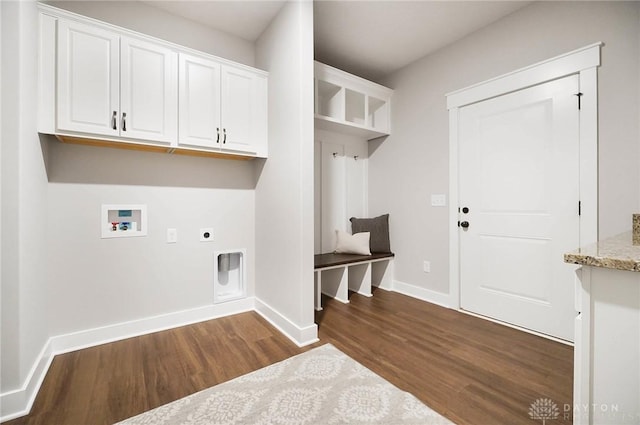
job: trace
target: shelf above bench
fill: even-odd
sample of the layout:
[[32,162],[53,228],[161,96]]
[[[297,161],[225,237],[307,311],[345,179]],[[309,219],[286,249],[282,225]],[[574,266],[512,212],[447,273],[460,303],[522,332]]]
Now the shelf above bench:
[[393,91],[388,88],[316,61],[315,66],[315,122],[317,128],[364,137],[370,140],[390,134],[390,103]]

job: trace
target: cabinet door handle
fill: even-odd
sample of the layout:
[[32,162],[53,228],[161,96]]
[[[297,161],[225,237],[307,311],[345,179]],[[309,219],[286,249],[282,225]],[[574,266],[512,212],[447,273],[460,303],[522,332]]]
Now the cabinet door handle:
[[227,135],[226,134],[226,128],[223,128],[223,144],[227,143],[226,142]]
[[217,137],[216,142],[218,144],[220,140],[220,133],[219,128],[216,128],[217,133]]
[[113,111],[112,120],[112,128],[113,130],[117,130],[117,111]]
[[126,113],[122,113],[122,131],[126,131]]

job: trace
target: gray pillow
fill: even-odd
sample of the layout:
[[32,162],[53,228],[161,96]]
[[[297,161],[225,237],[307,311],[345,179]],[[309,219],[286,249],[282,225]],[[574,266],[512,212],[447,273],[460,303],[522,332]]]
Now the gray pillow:
[[352,229],[352,234],[364,232],[370,232],[370,251],[373,253],[391,253],[390,247],[389,228],[388,220],[389,218],[389,214],[385,214],[375,218],[350,218]]

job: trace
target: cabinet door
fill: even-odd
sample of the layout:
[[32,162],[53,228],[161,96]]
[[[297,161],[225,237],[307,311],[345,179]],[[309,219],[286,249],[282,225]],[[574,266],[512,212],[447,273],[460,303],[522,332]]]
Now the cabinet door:
[[222,141],[222,131],[220,119],[221,94],[220,89],[221,76],[219,63],[180,53],[179,62],[179,144],[211,148],[219,148]]
[[121,41],[121,118],[121,136],[125,137],[170,143],[177,135],[177,53],[161,46],[135,39],[123,37]]
[[78,23],[60,20],[58,35],[58,71],[57,126],[59,130],[114,136],[119,135],[119,124],[116,119],[118,113],[119,85],[119,37],[113,33]]
[[222,123],[223,127],[222,148],[232,150],[255,153],[259,153],[266,138],[266,85],[263,77],[245,70],[222,66]]

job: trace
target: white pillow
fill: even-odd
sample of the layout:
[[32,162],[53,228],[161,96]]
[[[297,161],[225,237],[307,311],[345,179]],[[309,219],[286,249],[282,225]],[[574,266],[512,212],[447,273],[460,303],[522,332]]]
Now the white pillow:
[[336,246],[335,253],[354,254],[367,255],[371,255],[369,242],[370,238],[370,232],[363,232],[352,235],[341,230],[336,230]]

